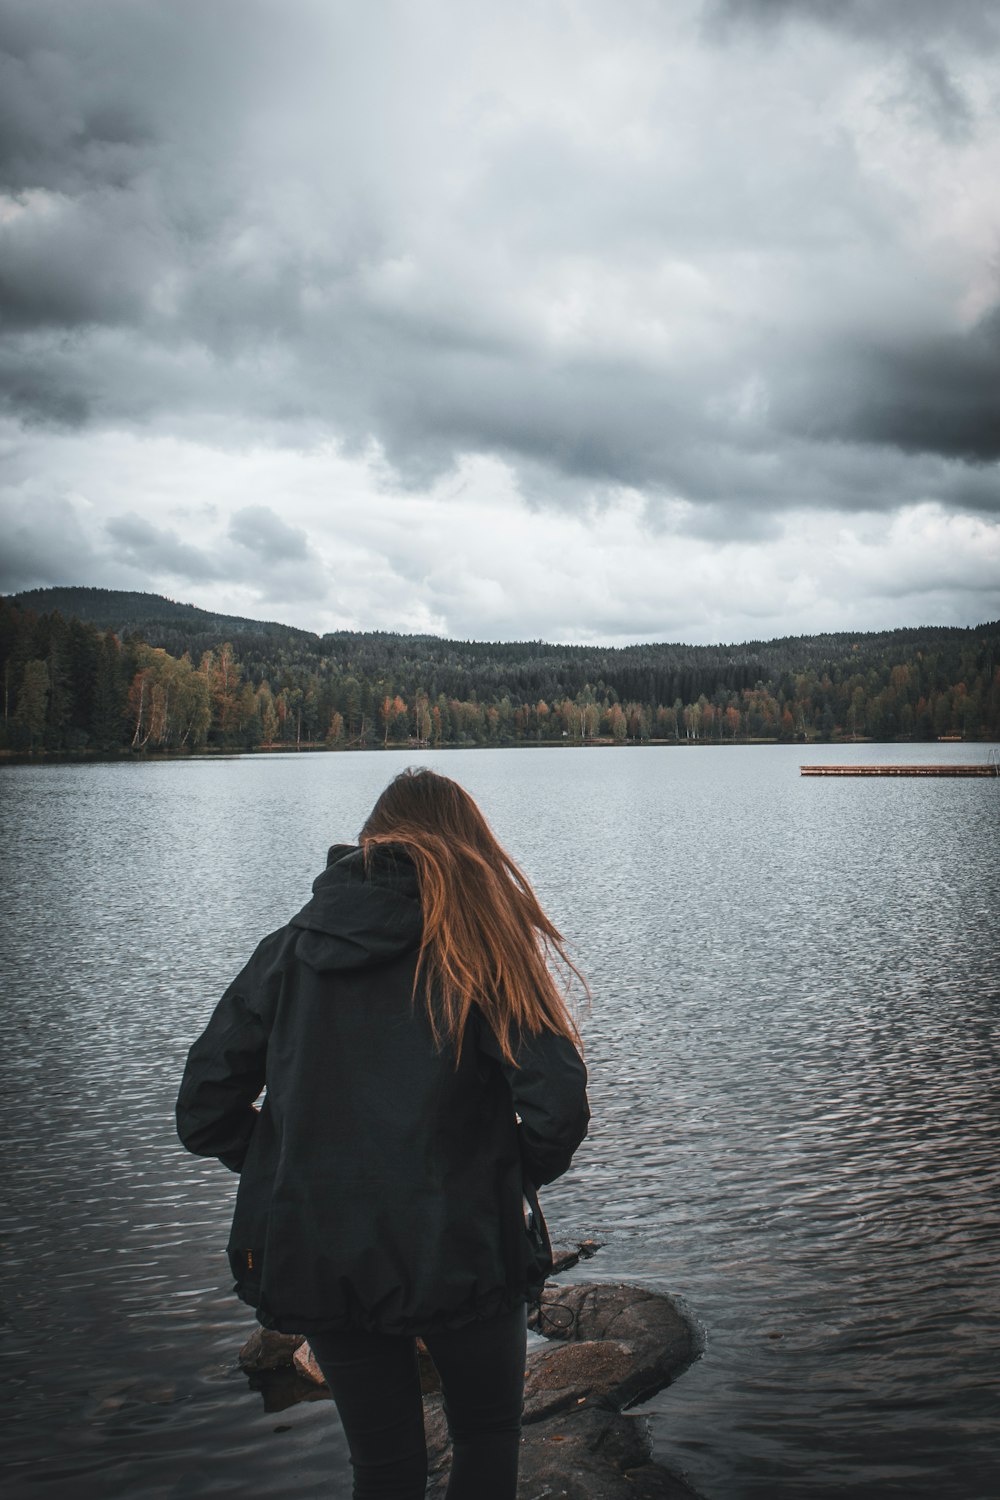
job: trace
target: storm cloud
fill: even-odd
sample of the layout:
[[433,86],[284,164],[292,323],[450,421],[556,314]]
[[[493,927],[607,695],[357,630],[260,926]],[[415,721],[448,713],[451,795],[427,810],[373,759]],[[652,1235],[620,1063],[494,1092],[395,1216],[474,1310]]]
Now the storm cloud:
[[[916,544],[936,515],[954,544],[1000,558],[1000,290],[995,182],[1000,136],[1000,24],[990,3],[698,2],[661,7],[441,0],[362,7],[343,0],[218,0],[192,7],[155,0],[0,0],[0,388],[8,459],[1,499],[24,561],[13,583],[137,581],[250,613],[256,600],[297,606],[297,623],[634,638],[750,631],[762,604],[741,574],[752,556],[776,633],[837,624],[809,545],[874,525],[884,542],[909,516]],[[611,520],[673,580],[682,562],[721,548],[705,575],[725,598],[707,610],[650,583],[633,619],[598,607],[598,534]],[[576,557],[578,607],[528,608],[493,527],[517,537],[517,553]],[[845,624],[889,625],[892,598],[920,615],[920,569],[901,562],[900,588],[874,591],[860,557],[841,604]],[[946,586],[924,586],[927,618],[970,623],[1000,598],[959,566]],[[66,557],[31,531],[48,505],[70,505],[87,538],[87,578],[66,578]]]

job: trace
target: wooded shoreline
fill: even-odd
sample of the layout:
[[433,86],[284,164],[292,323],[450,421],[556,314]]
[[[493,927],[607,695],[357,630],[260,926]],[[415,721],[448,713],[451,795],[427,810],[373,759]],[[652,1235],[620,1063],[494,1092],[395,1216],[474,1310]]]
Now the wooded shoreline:
[[574,746],[887,743],[1000,740],[1000,623],[971,628],[930,627],[856,636],[843,634],[721,646],[561,646],[538,642],[466,642],[429,637],[342,631],[321,637],[278,625],[216,616],[152,596],[70,589],[42,591],[87,614],[83,618],[0,598],[0,750],[13,754],[119,759],[137,753],[176,754],[392,748],[407,750],[516,746]]

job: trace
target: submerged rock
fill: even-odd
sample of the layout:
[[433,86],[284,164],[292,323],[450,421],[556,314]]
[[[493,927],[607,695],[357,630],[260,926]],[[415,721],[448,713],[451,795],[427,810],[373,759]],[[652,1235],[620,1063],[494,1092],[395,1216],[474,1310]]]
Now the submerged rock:
[[240,1366],[247,1372],[279,1369],[292,1364],[295,1353],[305,1341],[304,1336],[285,1334],[258,1326],[240,1350],[238,1357]]
[[576,1265],[580,1260],[591,1258],[600,1249],[600,1242],[589,1239],[581,1242],[574,1247],[554,1245],[552,1249],[553,1261],[552,1275],[558,1275],[563,1271]]

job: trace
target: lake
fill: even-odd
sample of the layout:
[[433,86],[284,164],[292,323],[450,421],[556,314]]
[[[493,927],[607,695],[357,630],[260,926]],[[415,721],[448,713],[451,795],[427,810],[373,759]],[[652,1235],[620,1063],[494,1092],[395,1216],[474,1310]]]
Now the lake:
[[648,1404],[656,1456],[709,1500],[891,1496],[989,1500],[1000,1492],[1000,1068],[1000,783],[982,780],[800,779],[800,761],[985,760],[986,745],[510,750],[312,755],[0,769],[3,882],[4,1129],[3,1254],[6,1495],[22,1497],[348,1497],[346,1448],[328,1400],[268,1411],[235,1360],[253,1317],[231,1294],[224,1249],[236,1180],[218,1164],[186,1156],[173,1135],[173,1103],[186,1050],[255,943],[303,904],[330,842],[353,838],[382,785],[406,763],[429,764],[464,783],[529,876],[593,986],[593,1007],[583,1018],[595,1121],[570,1175],[545,1193],[554,1239],[598,1238],[601,1252],[571,1277],[636,1280],[682,1297],[705,1345],[698,1363]]

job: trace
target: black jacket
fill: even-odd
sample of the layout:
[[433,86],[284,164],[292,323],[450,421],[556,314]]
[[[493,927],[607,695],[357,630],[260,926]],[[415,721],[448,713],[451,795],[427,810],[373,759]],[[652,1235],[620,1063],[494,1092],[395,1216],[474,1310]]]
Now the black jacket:
[[[451,1046],[435,1047],[423,1002],[411,998],[422,923],[415,871],[410,861],[381,852],[367,874],[359,851],[336,845],[308,904],[287,926],[266,938],[222,998],[205,1032],[190,1050],[177,1104],[178,1132],[189,1151],[219,1158],[241,1176],[228,1252],[239,1292],[265,1325],[293,1333],[358,1327],[400,1334],[492,1315],[522,1301],[533,1279],[532,1254],[524,1232],[523,1180],[537,1186],[563,1174],[587,1129],[586,1070],[572,1044],[548,1031],[521,1039],[515,1068],[504,1062],[490,1030],[477,1014],[469,1021],[458,1067]],[[266,1084],[266,1096],[259,1111],[253,1105]]]

